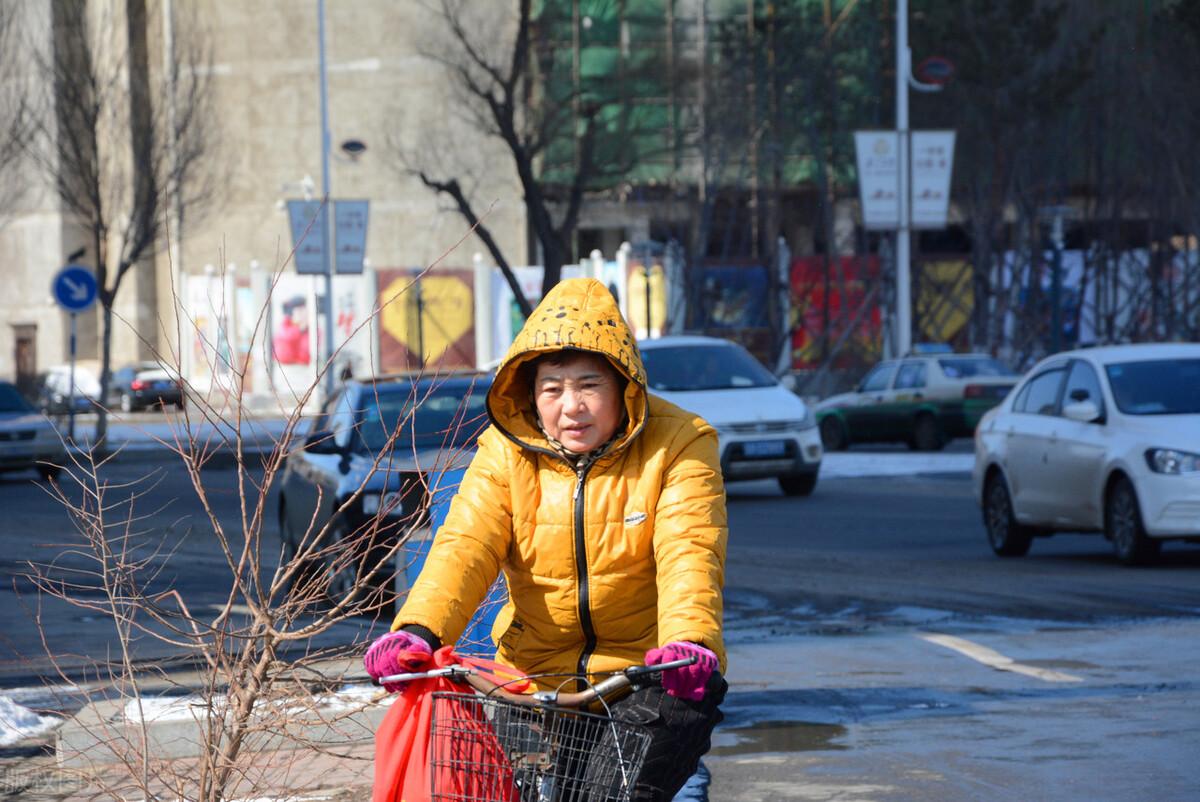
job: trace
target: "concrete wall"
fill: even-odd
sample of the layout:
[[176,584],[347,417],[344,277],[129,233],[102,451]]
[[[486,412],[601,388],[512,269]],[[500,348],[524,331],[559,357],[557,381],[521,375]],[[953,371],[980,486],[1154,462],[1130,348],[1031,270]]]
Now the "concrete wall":
[[[195,35],[210,44],[213,99],[210,169],[216,188],[211,204],[186,211],[182,226],[173,230],[174,248],[160,247],[126,277],[115,305],[127,323],[115,323],[113,367],[176,347],[172,294],[182,274],[203,275],[206,266],[292,270],[285,263],[292,246],[283,200],[302,196],[301,180],[307,175],[319,196],[321,179],[316,3],[291,0],[146,0],[146,45],[152,86],[161,79],[164,54],[173,34],[177,53]],[[444,255],[445,266],[471,268],[473,253],[484,250],[455,211],[402,169],[400,151],[441,169],[440,177],[459,177],[512,264],[528,263],[525,216],[520,189],[503,145],[478,135],[460,110],[443,68],[421,52],[440,52],[436,21],[421,4],[386,0],[326,3],[326,34],[331,140],[331,188],[333,197],[371,201],[366,257],[376,269],[428,265]],[[65,219],[49,182],[31,171],[31,192],[16,205],[0,209],[0,273],[7,282],[0,296],[0,379],[13,373],[13,325],[38,323],[38,370],[67,359],[67,319],[50,300],[50,280],[69,252],[89,242],[83,231]],[[52,0],[22,0],[29,43],[50,48]],[[80,357],[97,357],[98,315],[80,315]],[[90,13],[110,13],[123,22],[124,0],[97,0]],[[338,145],[348,139],[361,140],[368,148],[357,160],[343,154]],[[479,30],[496,32],[496,18]],[[129,147],[114,136],[111,148]],[[504,12],[498,3],[488,14]]]
[[[526,262],[524,209],[509,157],[499,144],[474,134],[462,115],[452,112],[454,97],[443,68],[421,55],[418,49],[436,40],[431,15],[420,4],[385,0],[362,0],[352,3],[329,2],[326,6],[327,73],[332,154],[330,182],[332,197],[371,201],[366,257],[377,269],[428,265],[453,248],[442,264],[469,269],[482,244],[470,237],[455,248],[468,231],[460,216],[416,179],[403,174],[399,152],[406,150],[463,179],[483,214],[494,200],[496,205],[486,222],[513,264]],[[319,198],[322,180],[316,4],[281,0],[247,3],[230,0],[206,0],[200,3],[176,4],[176,36],[187,36],[189,25],[201,24],[212,45],[217,137],[214,166],[220,177],[216,201],[199,216],[189,216],[184,225],[178,269],[195,276],[212,264],[218,272],[232,263],[244,272],[253,261],[266,269],[293,269],[286,263],[292,244],[283,200],[302,197],[304,177]],[[351,139],[362,141],[368,149],[355,160],[343,153],[339,144]],[[169,306],[169,280],[160,279],[160,307]],[[160,277],[170,274],[160,258]]]

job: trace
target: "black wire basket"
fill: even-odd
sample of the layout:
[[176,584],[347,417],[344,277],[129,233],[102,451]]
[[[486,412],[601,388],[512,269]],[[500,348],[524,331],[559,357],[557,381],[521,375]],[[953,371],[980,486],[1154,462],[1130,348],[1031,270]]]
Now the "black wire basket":
[[433,799],[439,802],[628,802],[651,739],[645,727],[617,721],[602,715],[549,706],[527,706],[472,693],[435,693],[430,744],[430,769]]

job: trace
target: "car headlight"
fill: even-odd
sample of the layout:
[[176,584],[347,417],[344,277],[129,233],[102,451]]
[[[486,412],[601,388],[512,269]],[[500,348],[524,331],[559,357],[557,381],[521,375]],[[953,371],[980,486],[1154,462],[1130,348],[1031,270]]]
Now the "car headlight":
[[398,516],[403,514],[402,495],[399,491],[391,491],[382,495],[374,493],[364,493],[361,497],[362,513],[368,516],[377,515],[382,511],[385,516]]
[[817,424],[815,413],[811,406],[806,406],[806,411],[804,417],[798,422],[797,429],[804,430],[815,427]]
[[1188,473],[1200,472],[1200,454],[1196,454],[1167,448],[1156,448],[1145,451],[1146,461],[1151,470],[1157,473],[1178,475]]

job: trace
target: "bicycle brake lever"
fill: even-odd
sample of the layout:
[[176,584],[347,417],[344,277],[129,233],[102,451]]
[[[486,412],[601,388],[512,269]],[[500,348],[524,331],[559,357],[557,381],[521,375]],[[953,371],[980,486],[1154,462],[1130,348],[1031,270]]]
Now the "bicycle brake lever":
[[473,673],[472,669],[459,665],[450,665],[421,672],[405,673],[385,676],[373,679],[372,684],[378,686],[385,684],[399,683],[422,679],[442,677],[446,677],[454,681],[461,681],[468,675]]
[[630,666],[624,669],[624,674],[631,678],[645,675],[660,674],[666,670],[671,670],[692,665],[698,662],[699,658],[694,655],[689,655],[688,657],[655,665],[637,666]]

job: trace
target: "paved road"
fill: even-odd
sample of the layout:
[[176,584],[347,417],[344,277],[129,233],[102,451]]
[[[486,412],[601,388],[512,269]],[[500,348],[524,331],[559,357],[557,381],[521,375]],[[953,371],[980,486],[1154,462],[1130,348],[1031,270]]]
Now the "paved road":
[[986,544],[966,476],[829,480],[808,500],[784,499],[768,482],[730,488],[731,535],[727,608],[731,690],[708,763],[714,773],[713,798],[733,802],[788,800],[1192,800],[1200,793],[1200,773],[1193,756],[1200,753],[1200,687],[1194,668],[1200,658],[1200,547],[1168,544],[1161,565],[1145,569],[1123,568],[1100,536],[1064,535],[1037,542],[1025,559],[996,559]]
[[[56,651],[58,665],[70,676],[79,677],[81,668],[116,652],[119,642],[110,620],[98,613],[39,592],[30,574],[37,573],[72,585],[72,595],[84,602],[100,602],[98,564],[88,552],[65,507],[42,486],[19,474],[2,474],[0,482],[0,571],[6,580],[0,584],[0,687],[11,687],[54,675],[42,638]],[[227,601],[231,573],[208,516],[187,473],[177,460],[146,458],[121,461],[101,470],[107,519],[113,543],[127,547],[132,557],[146,561],[137,581],[146,594],[176,590],[198,618],[217,611]],[[237,472],[229,468],[203,469],[200,480],[216,515],[236,552],[242,541],[242,499]],[[269,514],[262,534],[264,570],[272,571],[279,558],[273,489],[267,498]],[[178,652],[145,636],[135,644],[134,657],[140,660],[160,659]],[[341,626],[337,638],[349,644],[381,629],[382,624],[364,623]],[[244,496],[249,516],[253,512],[258,477],[247,476]],[[64,478],[61,483],[74,504],[80,504],[90,495]]]
[[740,593],[765,594],[775,609],[815,604],[826,610],[852,604],[874,609],[913,606],[1000,616],[1072,620],[1200,614],[1200,546],[1171,542],[1164,547],[1161,564],[1140,570],[1119,566],[1103,536],[1065,534],[1036,541],[1027,557],[1000,559],[989,548],[966,474],[824,480],[810,499],[787,499],[768,481],[729,486],[730,543],[727,581],[736,607]]
[[[712,757],[715,799],[749,802],[756,800],[1191,799],[1200,785],[1193,758],[1200,750],[1200,695],[1194,667],[1200,659],[1200,547],[1169,544],[1160,565],[1144,569],[1123,568],[1098,536],[1062,536],[1037,542],[1026,558],[1000,560],[987,547],[966,475],[823,480],[811,499],[787,499],[769,482],[731,485],[727,613],[731,691]],[[0,476],[0,563],[14,579],[0,588],[0,687],[24,684],[37,668],[40,640],[30,617],[37,601],[17,575],[24,559],[74,564],[61,548],[70,530],[64,512],[27,479]],[[175,551],[158,582],[175,584],[195,605],[216,604],[227,583],[214,541],[182,471],[156,473],[159,484],[141,503],[150,516],[139,525]],[[94,656],[110,645],[104,621],[48,603],[42,619],[54,642]],[[235,475],[226,469],[203,474],[223,521],[237,522]],[[112,467],[109,478],[119,488],[145,469],[128,463]]]
[[[1118,565],[1100,536],[1064,535],[1037,541],[1027,558],[998,559],[988,549],[966,476],[954,475],[823,480],[812,498],[788,499],[770,481],[729,485],[731,532],[727,581],[730,632],[767,624],[800,634],[825,625],[823,615],[853,609],[856,619],[886,615],[901,606],[967,614],[1072,621],[1200,614],[1200,547],[1169,543],[1159,566],[1133,570]],[[27,561],[54,564],[57,577],[93,566],[64,546],[77,539],[64,508],[25,475],[0,474],[0,568],[9,579],[0,585],[0,684],[9,685],[35,671],[44,651],[32,615],[42,604],[42,625],[58,642],[65,639],[85,654],[100,655],[113,643],[106,626],[92,615],[37,596],[25,575]],[[105,471],[110,501],[141,494],[135,503],[143,552],[161,546],[154,588],[175,587],[195,606],[220,604],[229,585],[225,563],[186,473],[170,462],[157,466],[125,461]],[[229,469],[204,470],[203,482],[220,520],[232,533],[241,531],[236,475]],[[275,544],[275,521],[267,521],[265,544]],[[109,513],[119,519],[122,508]]]

